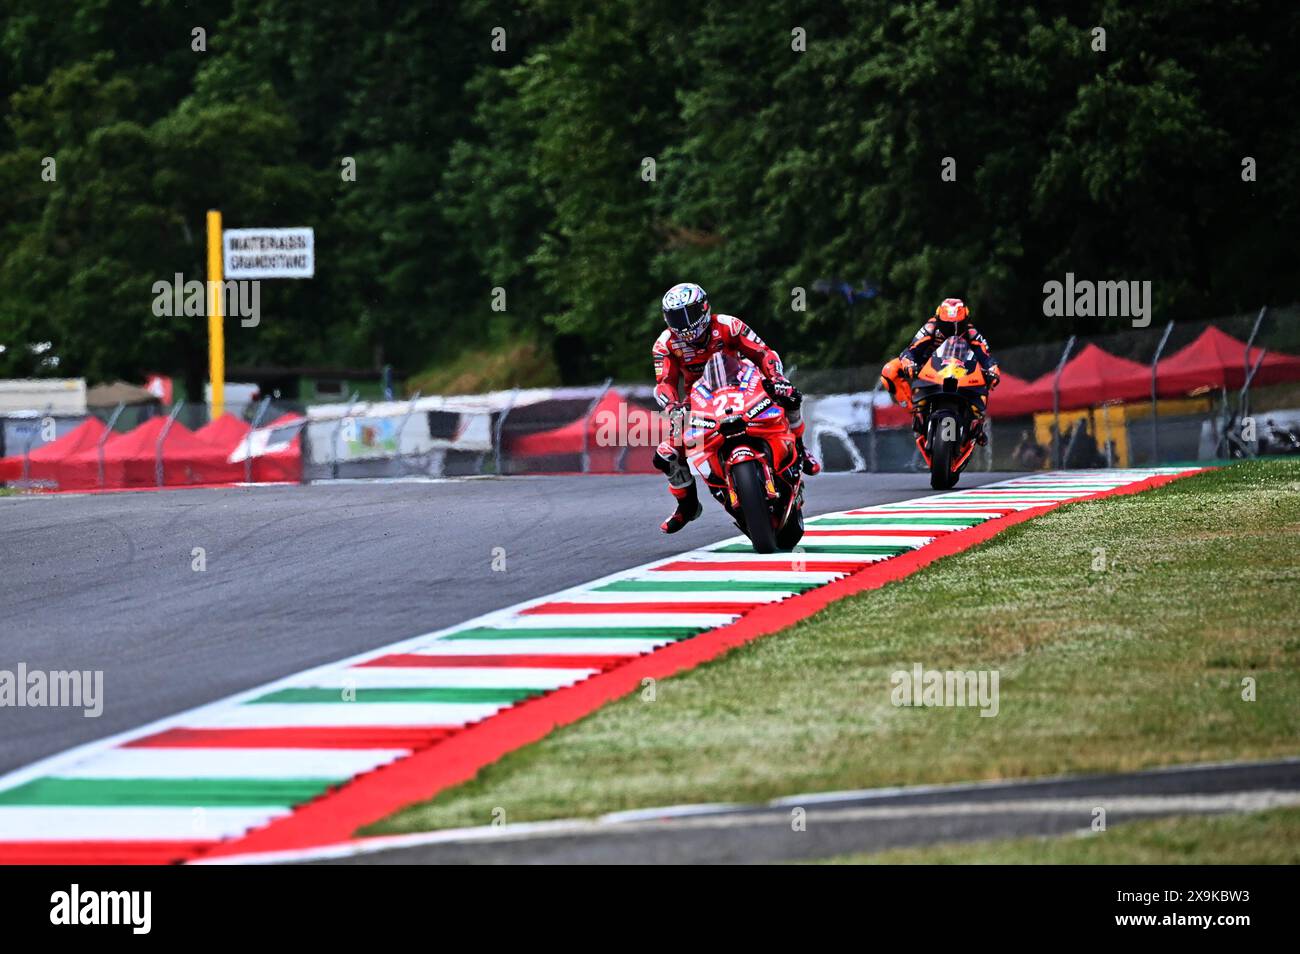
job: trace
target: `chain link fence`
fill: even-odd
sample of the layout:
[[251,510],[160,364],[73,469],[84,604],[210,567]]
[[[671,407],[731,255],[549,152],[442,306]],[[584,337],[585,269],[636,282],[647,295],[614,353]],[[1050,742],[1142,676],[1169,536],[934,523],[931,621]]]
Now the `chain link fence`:
[[[1046,343],[993,349],[1002,371],[1028,381],[1042,380],[1090,345],[1149,369],[1195,343],[1211,326],[1240,344],[1225,346],[1228,362],[1235,362],[1233,348],[1240,352],[1239,386],[1201,386],[1153,398],[1039,410],[1012,416],[999,414],[997,391],[990,400],[986,447],[976,450],[970,469],[1024,471],[1055,467],[1076,468],[1136,466],[1300,453],[1300,380],[1259,384],[1255,375],[1271,355],[1300,356],[1300,309],[1293,306],[1205,321],[1180,322]],[[878,383],[879,366],[795,371],[794,378],[808,397],[809,442],[819,451],[828,470],[904,471],[925,470],[907,414],[893,404]],[[1158,370],[1151,389],[1161,385]]]
[[[310,406],[270,398],[240,406],[216,422],[205,404],[179,401],[91,408],[88,415],[56,414],[49,409],[12,412],[0,418],[0,481],[37,488],[60,485],[55,459],[62,452],[76,488],[177,485],[267,480],[386,479],[560,473],[651,473],[653,449],[668,433],[648,384],[617,385],[609,381],[589,387],[518,390],[460,397],[420,396],[401,401],[347,401]],[[1059,368],[1092,345],[1125,362],[1129,391],[1144,369],[1156,369],[1150,397],[1108,402],[1053,401],[1013,416],[998,411],[999,391],[990,399],[987,446],[977,449],[969,468],[1000,471],[1134,466],[1300,452],[1300,373],[1274,373],[1267,356],[1300,356],[1300,309],[1293,307],[1206,321],[1181,322],[1041,344],[994,349],[1002,370],[1059,399]],[[805,398],[806,441],[830,471],[923,471],[909,413],[894,405],[879,384],[879,366],[791,371]],[[1159,362],[1198,342],[1209,327],[1217,328],[1219,383],[1176,390],[1159,387]]]

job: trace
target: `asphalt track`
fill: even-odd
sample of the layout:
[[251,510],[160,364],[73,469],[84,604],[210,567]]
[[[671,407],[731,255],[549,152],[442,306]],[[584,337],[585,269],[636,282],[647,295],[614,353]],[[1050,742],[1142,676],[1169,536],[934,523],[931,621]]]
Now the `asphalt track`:
[[[325,859],[315,863],[390,864],[660,864],[758,863],[831,858],[842,854],[986,839],[1091,833],[1096,810],[1104,808],[1106,830],[1136,819],[1258,810],[1300,804],[1300,758],[1265,762],[1181,767],[1136,773],[794,796],[764,805],[738,806],[703,806],[625,813],[595,821],[571,821],[444,832],[411,837],[425,842]],[[795,811],[801,811],[802,829],[794,827]]]
[[[656,529],[672,504],[658,476],[557,476],[414,483],[348,483],[83,495],[0,497],[0,669],[104,671],[104,710],[97,719],[71,708],[4,708],[0,736],[0,774],[62,751],[312,667],[734,535],[721,509],[706,500],[705,517],[671,538]],[[925,474],[825,474],[809,482],[808,513],[814,514],[917,497],[930,492]],[[975,486],[1008,477],[1004,474],[967,473],[961,486]],[[496,547],[504,553],[505,570],[493,570]],[[195,571],[195,548],[202,548],[205,570]]]

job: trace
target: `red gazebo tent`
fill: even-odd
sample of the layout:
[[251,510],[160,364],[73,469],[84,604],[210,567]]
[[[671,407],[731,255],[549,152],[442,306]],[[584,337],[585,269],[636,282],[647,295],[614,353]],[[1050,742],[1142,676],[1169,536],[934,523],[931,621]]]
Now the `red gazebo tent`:
[[[656,413],[633,404],[611,389],[600,400],[590,413],[568,424],[548,430],[521,436],[508,443],[507,452],[513,456],[552,457],[562,462],[557,470],[574,467],[572,458],[581,456],[585,448],[588,456],[589,472],[602,473],[651,471],[650,451],[658,442],[657,435],[667,427]],[[645,447],[628,446],[629,437],[644,435],[650,443]],[[621,472],[618,465],[621,457],[624,465]]]
[[[251,477],[254,482],[299,482],[302,478],[302,444],[301,433],[306,419],[301,415],[289,411],[259,428],[259,432],[265,432],[267,442],[262,451],[252,458]],[[240,470],[238,480],[243,480],[242,441],[236,441],[229,450],[230,457],[240,457],[232,464]],[[282,427],[286,430],[277,433]]]
[[[1247,361],[1252,369],[1262,350],[1254,346],[1247,357],[1245,343],[1211,325],[1188,345],[1157,363],[1157,383],[1160,396],[1178,396],[1207,387],[1238,389],[1245,383]],[[1300,357],[1268,352],[1252,381],[1252,387],[1300,380]]]
[[[991,392],[987,402],[988,412],[991,417],[1012,417],[1025,416],[1043,409],[1040,405],[1042,400],[1031,390],[1033,386],[1029,381],[1009,373],[1003,372],[998,387]],[[1047,401],[1050,409],[1050,391]]]
[[214,446],[228,454],[248,434],[250,427],[247,423],[226,412],[194,432],[194,436]]
[[[1140,363],[1113,355],[1091,342],[1066,363],[1060,374],[1059,408],[1063,410],[1084,408],[1115,402],[1135,401],[1150,398],[1150,368]],[[1037,378],[1024,392],[1027,406],[1036,411],[1052,409],[1056,371],[1050,371]]]
[[882,429],[910,427],[912,418],[912,411],[893,402],[888,404],[878,404],[873,406],[874,420],[875,426]]
[[[225,453],[197,437],[182,424],[172,422],[162,446],[164,484],[169,486],[230,482],[242,479],[242,469],[227,463]],[[158,439],[167,423],[165,417],[152,417],[127,434],[109,440],[104,449],[105,488],[156,486],[156,458]],[[59,482],[61,488],[87,489],[97,486],[98,460],[94,447],[65,459]]]
[[[88,450],[93,452],[106,426],[96,417],[91,416],[76,427],[53,441],[32,451],[29,456],[30,462],[29,479],[43,481],[58,481],[61,462],[71,456]],[[23,454],[0,459],[0,481],[13,481],[23,479]]]

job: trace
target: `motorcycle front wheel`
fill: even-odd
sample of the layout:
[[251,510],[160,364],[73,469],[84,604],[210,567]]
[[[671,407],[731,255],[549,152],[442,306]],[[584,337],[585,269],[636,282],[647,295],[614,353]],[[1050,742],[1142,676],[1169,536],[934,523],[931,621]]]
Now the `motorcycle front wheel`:
[[780,550],[786,551],[793,550],[803,537],[805,526],[801,506],[796,506],[789,519],[783,527],[776,533],[776,542]]
[[945,440],[937,436],[946,433],[958,434],[960,430],[956,416],[951,410],[938,410],[930,421],[930,433],[932,437],[929,450],[931,461],[931,488],[938,490],[950,489],[956,485],[958,476],[952,469],[952,463],[960,447],[959,439]]
[[747,534],[756,553],[774,553],[777,548],[776,534],[773,528],[765,490],[762,464],[756,460],[742,461],[731,469],[731,477],[739,500]]

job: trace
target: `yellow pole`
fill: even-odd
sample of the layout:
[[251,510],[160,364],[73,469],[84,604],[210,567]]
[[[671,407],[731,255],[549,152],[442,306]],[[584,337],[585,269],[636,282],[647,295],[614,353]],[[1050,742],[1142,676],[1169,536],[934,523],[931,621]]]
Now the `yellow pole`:
[[209,210],[207,214],[209,373],[211,388],[211,403],[210,418],[215,421],[224,412],[224,371],[223,278],[222,215],[219,210]]

